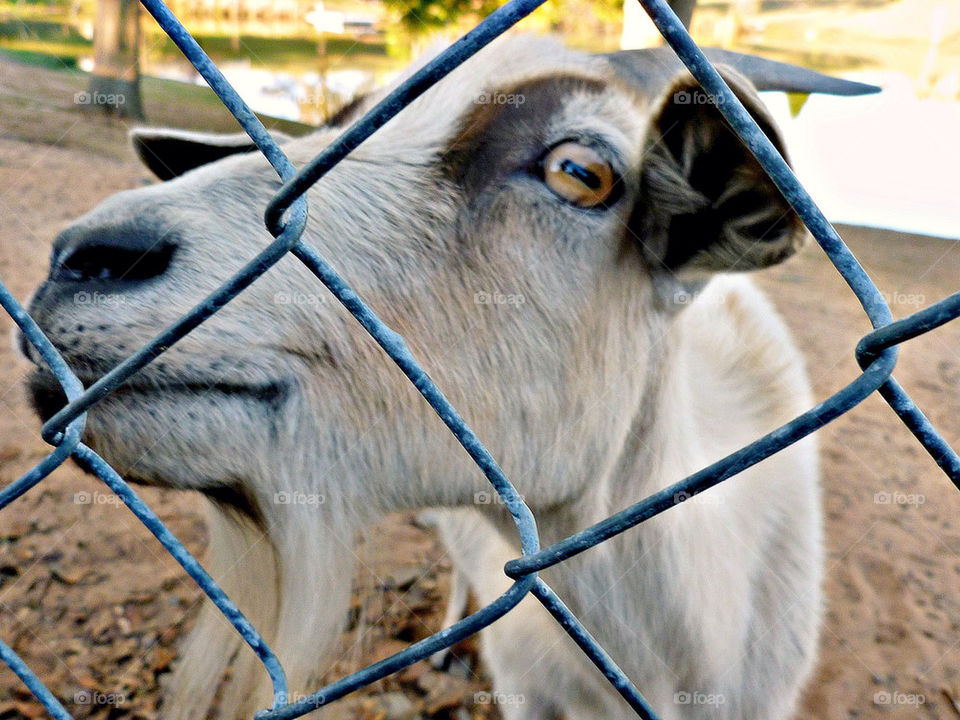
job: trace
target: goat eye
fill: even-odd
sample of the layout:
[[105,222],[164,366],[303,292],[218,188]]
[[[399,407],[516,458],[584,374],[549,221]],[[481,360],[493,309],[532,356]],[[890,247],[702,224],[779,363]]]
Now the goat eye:
[[603,203],[610,197],[615,185],[615,177],[611,167],[593,148],[574,142],[563,142],[555,147],[548,153],[543,162],[543,180],[551,190],[562,199],[579,207],[594,207]]

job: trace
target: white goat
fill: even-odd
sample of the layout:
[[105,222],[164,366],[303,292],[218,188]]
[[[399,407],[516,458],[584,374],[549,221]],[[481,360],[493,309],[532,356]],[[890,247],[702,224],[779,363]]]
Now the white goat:
[[[515,37],[498,41],[439,83],[342,162],[308,193],[311,213],[305,235],[396,330],[490,449],[536,514],[544,544],[552,543],[720,458],[806,409],[812,403],[798,353],[772,308],[744,277],[716,274],[762,267],[788,258],[804,240],[803,226],[673,55],[660,49],[590,57],[543,38]],[[295,692],[311,691],[328,666],[346,616],[356,532],[388,511],[436,507],[444,541],[482,604],[509,586],[501,567],[520,551],[500,506],[474,502],[486,481],[398,370],[298,261],[288,256],[217,314],[89,412],[86,440],[122,473],[140,482],[200,490],[213,500],[207,567],[277,651]],[[703,495],[543,574],[666,719],[775,720],[789,716],[814,657],[820,612],[821,530],[815,448],[807,439]],[[165,182],[112,196],[56,238],[50,276],[31,301],[31,312],[84,381],[94,380],[222,282],[271,240],[260,220],[280,182],[247,140],[160,130],[135,134],[137,151]],[[531,598],[483,633],[483,652],[497,692],[526,701],[502,707],[506,718],[628,718],[631,712],[537,603]],[[217,610],[205,606],[165,693],[164,718],[201,720],[215,701],[223,718],[247,718],[271,701],[265,673]],[[775,143],[781,142],[755,88],[855,94],[868,89],[796,68],[729,53],[713,53],[726,79]],[[64,402],[49,372],[38,368],[30,384],[36,408],[47,418]],[[283,146],[295,164],[303,164],[342,131],[331,126]],[[123,299],[104,306],[71,302],[80,291]],[[353,119],[383,94],[364,100],[334,125]]]

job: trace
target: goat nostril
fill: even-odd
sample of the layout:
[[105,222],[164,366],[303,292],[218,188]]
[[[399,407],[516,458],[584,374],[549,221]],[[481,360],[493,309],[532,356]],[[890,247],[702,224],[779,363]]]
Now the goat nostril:
[[50,280],[63,282],[94,281],[141,281],[156,277],[166,272],[176,247],[171,244],[162,244],[146,250],[119,247],[114,245],[94,245],[79,246],[54,262],[51,268]]

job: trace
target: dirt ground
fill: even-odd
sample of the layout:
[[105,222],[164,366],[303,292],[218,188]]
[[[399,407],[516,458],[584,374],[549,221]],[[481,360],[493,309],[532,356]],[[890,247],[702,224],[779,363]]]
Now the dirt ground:
[[[960,718],[960,496],[881,399],[874,397],[821,432],[828,542],[827,605],[820,662],[805,697],[800,718]],[[95,481],[66,466],[0,515],[0,636],[17,651],[77,718],[155,718],[158,683],[175,657],[176,642],[195,616],[201,593],[141,525]],[[51,86],[71,96],[75,84],[69,75],[26,70],[0,62],[0,277],[23,300],[43,277],[52,238],[67,222],[112,192],[142,184],[148,176],[121,147],[123,128],[78,114]],[[401,516],[372,530],[363,545],[350,626],[336,673],[342,674],[384,656],[438,629],[450,567],[432,537]],[[824,398],[857,376],[853,347],[869,327],[854,298],[815,245],[785,265],[757,278],[786,318],[803,348],[818,398]],[[904,316],[957,290],[960,248],[956,242],[846,226],[840,232],[889,299],[896,316]],[[466,646],[465,663],[444,674],[421,663],[341,703],[343,718],[495,718],[495,708],[474,702],[474,693],[487,687],[484,672]],[[960,322],[905,345],[895,374],[953,446],[960,446]],[[4,340],[0,345],[0,483],[7,484],[38,462],[47,452],[21,390],[26,368]],[[202,554],[206,536],[199,497],[145,488],[140,493],[192,552]],[[44,716],[43,711],[8,669],[0,669],[0,719]],[[0,332],[6,338],[12,322],[3,314]]]

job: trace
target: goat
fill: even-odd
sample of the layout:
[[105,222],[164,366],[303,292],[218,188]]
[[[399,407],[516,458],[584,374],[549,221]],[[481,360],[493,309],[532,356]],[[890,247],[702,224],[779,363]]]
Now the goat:
[[[544,544],[554,542],[717,459],[807,409],[811,399],[800,356],[773,308],[740,272],[771,266],[791,256],[807,238],[799,219],[681,64],[664,48],[587,56],[547,38],[513,36],[498,40],[432,88],[334,168],[308,195],[312,214],[303,237],[322,251],[413,351],[494,454],[536,515]],[[327,300],[314,276],[288,256],[228,305],[90,410],[84,438],[119,471],[137,482],[199,491],[211,500],[209,570],[277,651],[294,691],[312,690],[327,668],[347,612],[355,534],[386,512],[431,508],[449,551],[482,604],[509,585],[501,567],[520,552],[501,507],[475,500],[485,482],[440,421],[343,308]],[[666,719],[778,720],[789,716],[815,655],[821,600],[821,523],[815,445],[808,438],[691,501],[543,574]],[[260,214],[280,182],[248,139],[160,129],[134,132],[135,150],[164,182],[113,195],[55,238],[50,275],[34,295],[29,310],[86,384],[94,380],[224,281],[270,239]],[[529,598],[482,633],[483,652],[497,692],[526,701],[502,709],[507,720],[627,718],[631,711],[533,600]],[[164,718],[200,720],[215,703],[221,718],[248,717],[271,701],[265,673],[216,609],[205,606],[164,692]],[[782,152],[782,141],[757,89],[858,94],[871,88],[736,53],[710,51],[723,77]],[[308,137],[283,142],[294,164],[305,163],[379,98],[383,90]],[[65,400],[34,350],[20,342],[37,367],[28,383],[37,414],[48,419]],[[75,303],[78,293],[115,301]]]

